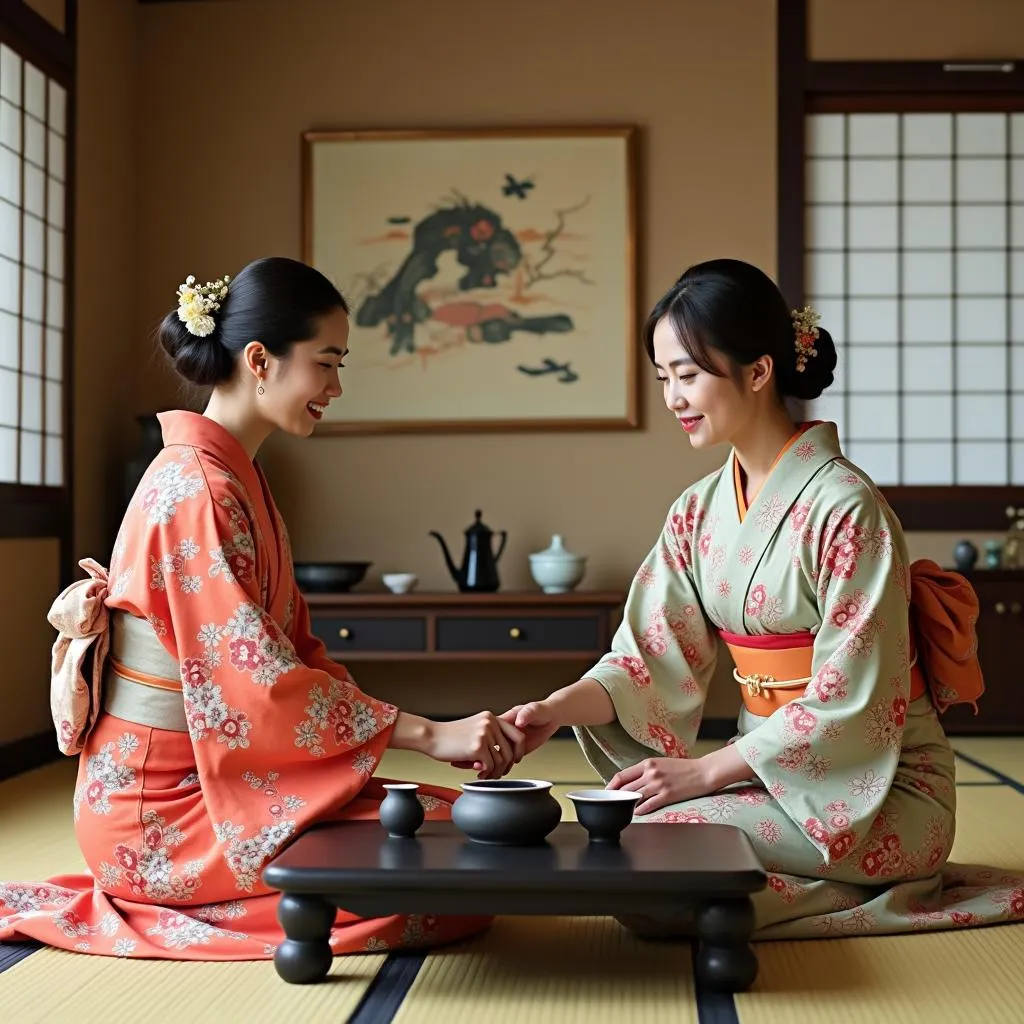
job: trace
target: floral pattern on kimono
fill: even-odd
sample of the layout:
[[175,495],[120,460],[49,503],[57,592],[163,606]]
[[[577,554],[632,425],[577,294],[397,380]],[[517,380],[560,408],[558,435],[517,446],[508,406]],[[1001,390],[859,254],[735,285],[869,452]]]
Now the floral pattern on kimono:
[[[100,714],[81,754],[73,805],[78,839],[91,873],[42,883],[0,883],[0,939],[25,935],[53,945],[114,955],[199,959],[250,959],[270,956],[282,935],[276,916],[277,894],[262,882],[262,869],[292,838],[326,820],[375,819],[385,792],[375,774],[396,720],[398,709],[363,692],[312,632],[308,609],[295,583],[287,534],[262,473],[230,434],[206,417],[180,412],[161,414],[165,445],[141,481],[124,519],[113,553],[107,606],[147,620],[167,652],[179,665],[187,733],[147,727]],[[340,911],[331,941],[334,950],[347,952],[450,941],[485,927],[487,918],[432,918],[408,914],[366,921]],[[420,792],[429,818],[447,818],[457,792],[425,785]]]
[[[912,906],[951,906],[965,895],[942,887],[955,827],[954,757],[928,695],[910,702],[909,559],[900,523],[868,477],[843,457],[833,423],[812,425],[783,453],[747,512],[736,490],[734,459],[685,491],[669,510],[662,532],[637,573],[609,652],[586,675],[600,682],[612,698],[617,720],[610,725],[575,730],[585,754],[603,778],[648,757],[690,757],[718,656],[717,629],[741,635],[814,634],[812,675],[804,693],[763,719],[742,708],[733,745],[751,769],[751,783],[667,807],[635,820],[662,823],[728,822],[745,830],[770,873],[769,888],[755,900],[760,937],[798,937],[823,932],[823,919],[839,927],[859,908],[858,929],[876,932],[922,926]],[[1002,872],[1001,881],[959,908],[977,924],[1016,918],[1014,896],[1024,879]],[[958,924],[944,910],[929,926]]]

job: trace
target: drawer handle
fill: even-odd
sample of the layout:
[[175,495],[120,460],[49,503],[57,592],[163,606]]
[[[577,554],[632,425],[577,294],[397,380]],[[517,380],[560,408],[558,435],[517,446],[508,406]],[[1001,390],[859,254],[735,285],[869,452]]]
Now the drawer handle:
[[1001,615],[1006,612],[1006,607],[1005,603],[1001,602],[997,602],[995,605],[995,610],[997,614]]
[[342,627],[338,630],[338,634],[341,639],[349,639],[351,636],[351,630],[347,627]]
[[509,631],[510,638],[515,639],[520,639],[522,635],[521,630],[517,627],[512,627]]

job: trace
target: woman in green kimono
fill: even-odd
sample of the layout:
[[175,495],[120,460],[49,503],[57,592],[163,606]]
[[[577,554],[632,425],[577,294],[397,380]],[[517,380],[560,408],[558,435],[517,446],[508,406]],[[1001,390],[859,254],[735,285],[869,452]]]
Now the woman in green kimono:
[[[832,382],[837,350],[811,309],[791,312],[771,278],[746,262],[719,259],[690,268],[656,305],[645,326],[645,347],[664,389],[665,404],[696,449],[727,442],[733,448],[724,466],[685,490],[671,508],[660,536],[637,573],[611,650],[582,679],[539,701],[510,709],[503,717],[525,731],[532,750],[561,726],[572,726],[590,763],[610,787],[641,793],[635,821],[659,823],[726,822],[745,830],[769,874],[768,887],[755,898],[758,938],[787,938],[939,928],[1024,918],[1024,878],[994,869],[947,866],[955,825],[954,756],[936,714],[951,703],[975,700],[983,688],[972,644],[976,598],[964,580],[943,575],[933,563],[910,564],[901,524],[866,474],[843,457],[834,423],[795,423],[785,400],[813,400]],[[744,700],[734,741],[708,755],[691,757],[721,637],[733,654]],[[926,616],[907,612],[936,606],[928,574],[962,593],[937,611],[962,649],[938,651]]]

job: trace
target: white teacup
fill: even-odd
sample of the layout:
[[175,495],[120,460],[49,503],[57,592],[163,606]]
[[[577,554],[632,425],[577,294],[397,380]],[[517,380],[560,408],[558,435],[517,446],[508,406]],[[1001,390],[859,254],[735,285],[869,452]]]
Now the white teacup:
[[387,573],[382,575],[382,581],[387,588],[392,592],[396,594],[403,594],[408,593],[415,589],[418,582],[418,576],[411,573]]

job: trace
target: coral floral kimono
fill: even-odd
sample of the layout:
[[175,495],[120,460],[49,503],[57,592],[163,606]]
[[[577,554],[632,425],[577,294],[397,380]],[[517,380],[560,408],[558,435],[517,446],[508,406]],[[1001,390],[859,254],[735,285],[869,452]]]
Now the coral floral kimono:
[[[134,630],[149,630],[156,655],[178,670],[179,679],[165,681],[182,722],[154,728],[146,699],[167,700],[154,686],[132,689],[133,670],[126,668],[85,739],[73,805],[77,836],[91,874],[62,876],[46,882],[0,882],[0,939],[31,938],[53,946],[106,955],[201,960],[270,958],[283,935],[276,918],[278,895],[261,882],[262,867],[290,840],[319,821],[375,818],[384,792],[374,775],[397,717],[397,708],[364,694],[311,633],[307,608],[295,584],[287,535],[262,474],[232,435],[207,418],[186,411],[161,414],[165,447],[154,460],[131,502],[115,545],[105,603],[112,617],[122,611]],[[351,953],[452,941],[485,927],[488,919],[399,916],[366,920],[339,911],[331,943],[336,953]],[[420,791],[429,818],[447,818],[456,792],[425,786]],[[110,699],[122,700],[126,687],[138,708],[129,719],[112,714]]]

